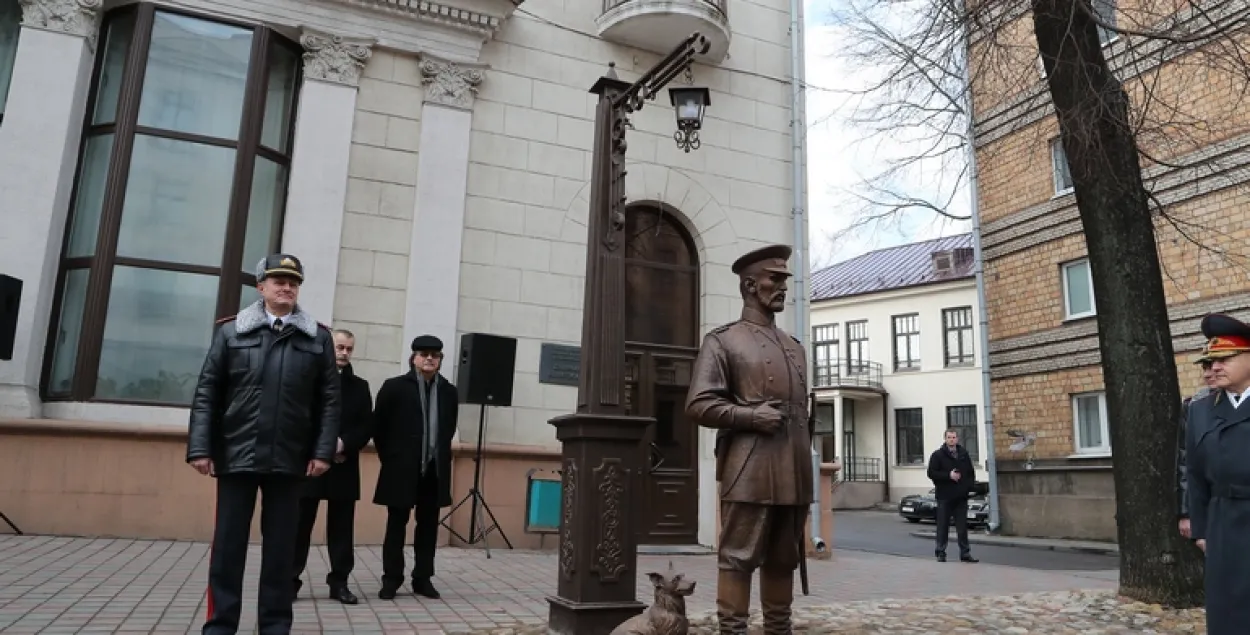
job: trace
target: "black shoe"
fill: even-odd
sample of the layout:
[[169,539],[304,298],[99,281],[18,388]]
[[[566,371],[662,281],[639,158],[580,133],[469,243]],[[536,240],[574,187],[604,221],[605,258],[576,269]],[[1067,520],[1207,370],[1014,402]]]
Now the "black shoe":
[[946,554],[937,554],[936,558],[938,562],[946,562],[947,560]]
[[303,584],[301,579],[294,579],[292,597],[294,600],[298,600],[300,598],[298,596]]
[[432,599],[440,599],[441,595],[434,587],[429,579],[414,579],[412,585],[414,593]]
[[358,599],[348,588],[344,586],[345,587],[331,588],[330,593],[330,598],[337,600],[342,603],[348,605],[353,605],[358,604]]
[[394,600],[396,596],[397,589],[389,586],[385,586],[379,591],[378,595],[379,599],[386,600]]
[[960,561],[966,563],[976,563],[980,561],[970,555],[964,555],[966,556],[961,556]]

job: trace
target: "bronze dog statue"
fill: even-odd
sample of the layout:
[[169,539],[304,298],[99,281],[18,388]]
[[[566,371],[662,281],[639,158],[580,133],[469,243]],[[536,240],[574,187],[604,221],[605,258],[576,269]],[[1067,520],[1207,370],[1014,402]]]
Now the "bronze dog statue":
[[642,613],[629,619],[611,631],[610,635],[687,635],[689,628],[685,598],[693,594],[696,585],[695,581],[687,581],[682,574],[674,573],[671,561],[667,574],[653,572],[648,575],[654,586],[654,603]]

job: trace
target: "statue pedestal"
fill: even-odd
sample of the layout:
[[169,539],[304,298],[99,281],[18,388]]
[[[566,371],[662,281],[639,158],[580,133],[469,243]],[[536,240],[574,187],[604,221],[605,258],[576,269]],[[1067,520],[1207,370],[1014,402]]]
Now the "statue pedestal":
[[636,599],[637,566],[636,511],[642,502],[634,487],[643,468],[641,441],[653,418],[616,415],[572,414],[551,419],[550,423],[557,428],[557,439],[562,442],[562,510],[558,556],[558,594],[549,598],[548,633],[560,635],[606,635],[622,622],[642,612],[646,606]]

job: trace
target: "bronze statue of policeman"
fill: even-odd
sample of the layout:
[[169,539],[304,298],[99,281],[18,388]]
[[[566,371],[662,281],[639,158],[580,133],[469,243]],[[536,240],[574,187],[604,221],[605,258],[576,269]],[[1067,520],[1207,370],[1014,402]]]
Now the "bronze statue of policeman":
[[813,499],[810,432],[807,410],[806,354],[797,340],[777,327],[774,317],[784,309],[787,282],[791,275],[785,264],[793,250],[784,244],[760,248],[741,257],[732,265],[744,304],[741,319],[713,330],[705,337],[697,359],[686,407],[687,415],[701,426],[717,429],[716,453],[721,527],[718,550],[717,608],[720,634],[747,634],[752,573],[760,570],[760,595],[765,634],[780,635],[792,633],[791,616],[795,571],[803,557],[804,525]]

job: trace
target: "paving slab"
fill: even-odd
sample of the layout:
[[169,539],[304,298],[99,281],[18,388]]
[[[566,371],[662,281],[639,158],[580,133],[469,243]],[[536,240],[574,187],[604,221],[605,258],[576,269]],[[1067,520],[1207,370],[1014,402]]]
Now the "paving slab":
[[[187,542],[0,535],[0,632],[16,635],[30,633],[197,633],[204,618],[208,544]],[[328,569],[325,549],[314,548],[296,609],[294,633],[417,633],[430,635],[479,632],[543,624],[548,613],[546,597],[555,591],[557,562],[553,552],[492,550],[492,558],[479,549],[440,549],[434,582],[444,596],[440,601],[402,595],[394,601],[379,601],[380,546],[359,546],[351,586],[362,599],[358,606],[345,606],[327,598],[324,578]],[[854,602],[890,600],[903,606],[928,597],[927,602],[941,604],[947,598],[1080,590],[1114,590],[1116,577],[1103,572],[1040,571],[987,564],[939,563],[930,560],[834,550],[832,561],[810,561],[811,595],[795,600],[803,616]],[[692,616],[714,610],[716,563],[714,555],[644,555],[639,558],[640,573],[666,569],[670,562],[698,584],[690,602]],[[248,558],[241,633],[254,631],[256,586],[260,562],[259,545],[251,545]],[[651,595],[645,575],[639,575],[637,597],[648,603]]]

